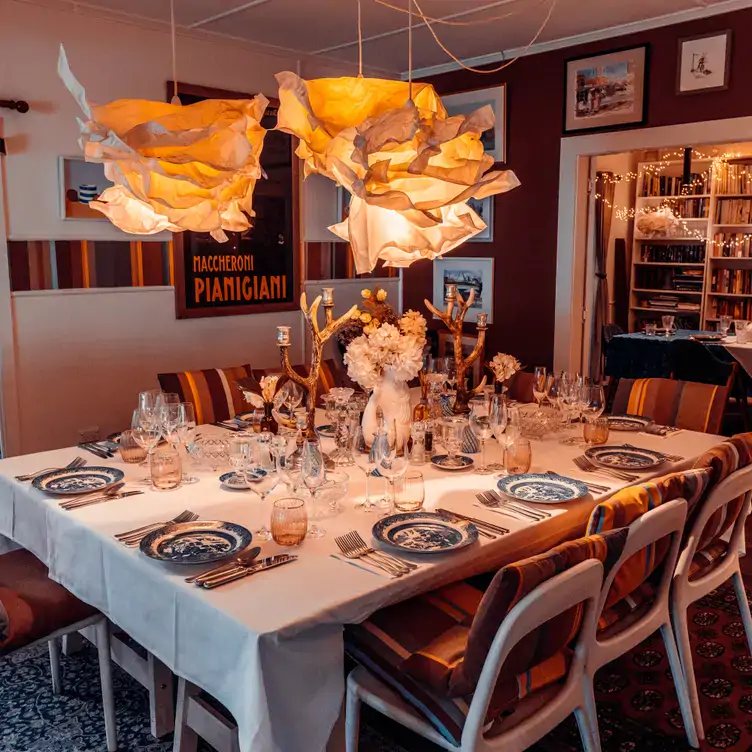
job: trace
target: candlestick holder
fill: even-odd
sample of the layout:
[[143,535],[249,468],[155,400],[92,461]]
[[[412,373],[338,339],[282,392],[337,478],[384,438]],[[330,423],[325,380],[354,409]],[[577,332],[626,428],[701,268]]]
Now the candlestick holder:
[[309,309],[305,292],[301,294],[300,307],[310,332],[312,353],[307,376],[301,376],[290,363],[288,349],[292,343],[288,332],[280,332],[283,327],[279,327],[277,340],[280,351],[282,365],[285,375],[304,389],[308,395],[306,439],[316,439],[315,416],[319,375],[324,344],[346,324],[358,307],[353,305],[342,317],[335,320],[333,316],[333,290],[326,287],[323,302],[325,317],[325,327],[320,329],[318,321],[318,311],[322,301],[322,296],[316,296]]
[[487,325],[486,316],[479,315],[477,324],[478,340],[473,350],[467,357],[463,357],[463,345],[462,341],[464,320],[475,299],[475,290],[471,289],[466,301],[457,290],[455,285],[447,285],[446,299],[446,309],[442,311],[438,310],[430,301],[424,300],[426,307],[442,321],[453,337],[453,345],[456,368],[457,389],[455,401],[452,409],[455,414],[463,414],[469,411],[468,403],[473,396],[482,392],[486,382],[486,376],[474,389],[467,389],[466,382],[466,374],[468,369],[481,354],[484,347]]

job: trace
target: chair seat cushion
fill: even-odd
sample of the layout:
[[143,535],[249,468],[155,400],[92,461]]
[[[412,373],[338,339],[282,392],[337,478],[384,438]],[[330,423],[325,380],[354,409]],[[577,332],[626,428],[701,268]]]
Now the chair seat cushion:
[[0,555],[0,655],[17,649],[71,625],[97,614],[97,610],[78,599],[63,587],[50,579],[45,565],[29,552],[23,549]]
[[699,578],[707,574],[718,565],[728,550],[728,542],[721,540],[717,540],[712,543],[701,550],[696,552],[692,560],[690,567],[689,580],[691,581]]

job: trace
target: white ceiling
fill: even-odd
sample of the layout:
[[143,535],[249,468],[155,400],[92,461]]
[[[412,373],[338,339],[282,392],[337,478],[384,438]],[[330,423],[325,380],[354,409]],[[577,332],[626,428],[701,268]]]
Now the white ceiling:
[[[498,58],[525,47],[538,31],[554,1],[556,5],[536,44],[547,47],[558,41],[560,46],[594,36],[613,36],[631,30],[752,6],[752,0],[418,0],[421,10],[430,17],[479,22],[469,26],[434,24],[437,33],[451,51],[462,59],[490,56]],[[177,23],[183,29],[200,30],[280,47],[300,53],[321,55],[355,63],[357,59],[357,0],[174,0]],[[362,8],[365,65],[403,74],[408,68],[407,39],[407,14],[378,4],[375,0],[361,0]],[[80,11],[101,9],[162,22],[170,22],[170,0],[87,0],[83,3],[70,0]],[[415,26],[413,64],[415,69],[431,68],[451,61],[437,45],[425,26]],[[406,9],[408,0],[385,0],[393,5]]]

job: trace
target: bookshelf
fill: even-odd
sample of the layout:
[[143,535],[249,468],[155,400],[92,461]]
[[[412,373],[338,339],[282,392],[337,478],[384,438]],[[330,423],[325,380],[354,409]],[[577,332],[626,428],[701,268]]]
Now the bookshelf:
[[[642,236],[634,226],[630,294],[630,331],[640,331],[646,322],[659,322],[663,314],[674,314],[678,327],[714,329],[719,315],[727,313],[737,318],[752,319],[752,236],[752,200],[752,163],[723,164],[710,175],[711,160],[692,160],[693,178],[687,193],[681,193],[682,161],[643,162],[638,165],[639,177],[636,188],[635,212],[638,217],[642,210],[666,204],[681,218],[694,236],[687,237],[653,238]],[[662,165],[660,173],[651,172],[651,167]]]

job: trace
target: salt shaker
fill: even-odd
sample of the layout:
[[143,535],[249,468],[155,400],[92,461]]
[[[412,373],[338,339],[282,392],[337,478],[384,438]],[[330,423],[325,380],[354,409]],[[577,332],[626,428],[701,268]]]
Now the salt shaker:
[[411,439],[412,443],[409,463],[412,465],[424,465],[426,462],[426,422],[422,421],[417,421],[412,423],[411,428]]

